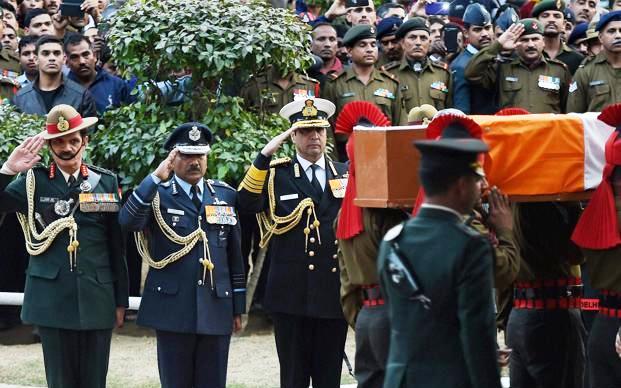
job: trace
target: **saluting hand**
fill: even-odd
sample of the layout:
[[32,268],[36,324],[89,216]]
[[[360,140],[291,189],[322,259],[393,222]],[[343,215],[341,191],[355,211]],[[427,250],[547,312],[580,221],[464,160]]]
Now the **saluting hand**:
[[525,29],[524,25],[520,23],[513,23],[498,39],[498,43],[502,46],[503,50],[511,51],[515,49],[517,41],[523,33]]
[[510,202],[507,195],[502,193],[495,185],[491,190],[488,197],[489,209],[489,215],[487,221],[490,226],[495,230],[501,229],[508,230],[513,230],[513,216]]
[[45,143],[45,141],[41,135],[35,135],[37,136],[27,138],[19,145],[13,151],[6,162],[6,167],[15,173],[21,173],[29,170],[41,160],[41,156],[38,154]]
[[174,161],[179,151],[175,147],[169,154],[166,159],[164,159],[153,173],[156,176],[163,182],[168,181],[174,169]]
[[271,156],[279,149],[283,142],[285,142],[296,129],[292,127],[282,133],[278,135],[268,142],[264,147],[260,153],[267,157]]

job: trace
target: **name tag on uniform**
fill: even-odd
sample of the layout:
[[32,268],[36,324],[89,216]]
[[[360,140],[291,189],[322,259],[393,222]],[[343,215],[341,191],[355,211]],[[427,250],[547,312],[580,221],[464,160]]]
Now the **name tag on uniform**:
[[435,81],[430,85],[431,89],[439,90],[440,91],[444,93],[448,93],[448,89],[444,82],[440,81]]
[[296,193],[293,194],[283,195],[280,196],[280,200],[283,201],[295,199],[299,198],[299,195]]
[[335,179],[328,180],[333,196],[336,198],[344,198],[345,193],[348,181],[348,179],[346,178],[339,178]]
[[55,203],[57,202],[59,198],[51,197],[40,197],[39,201],[42,203]]
[[386,89],[382,88],[378,88],[378,89],[374,91],[373,95],[390,99],[395,99],[395,95],[393,93]]
[[550,76],[540,75],[538,78],[538,86],[543,89],[548,90],[552,90],[556,91],[560,90],[560,78],[558,77],[554,77]]
[[118,198],[115,193],[79,193],[79,201],[80,211],[87,213],[92,212],[119,212],[120,206]]
[[351,92],[346,92],[342,94],[341,97],[342,98],[352,97],[355,96],[355,93]]
[[603,80],[594,80],[589,83],[589,86],[595,86],[604,85],[606,82]]
[[181,216],[185,214],[186,213],[182,210],[176,209],[169,209],[171,208],[167,209],[167,213],[170,214],[180,215]]
[[518,82],[519,79],[516,77],[511,76],[507,76],[506,78],[505,76],[505,80],[508,82]]
[[206,221],[210,224],[225,225],[237,225],[237,220],[235,212],[234,207],[230,206],[212,205],[206,205],[205,208]]

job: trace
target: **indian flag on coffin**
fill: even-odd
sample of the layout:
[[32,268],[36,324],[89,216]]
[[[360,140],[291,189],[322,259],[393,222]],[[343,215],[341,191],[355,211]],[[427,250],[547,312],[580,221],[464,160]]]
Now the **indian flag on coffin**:
[[[542,201],[573,200],[587,198],[589,194],[584,192],[597,187],[601,180],[604,163],[604,146],[614,128],[597,119],[599,113],[578,114],[530,114],[503,116],[470,116],[482,127],[483,139],[490,147],[490,152],[485,156],[484,167],[489,185],[496,185],[515,201]],[[357,171],[355,204],[362,207],[413,207],[419,187],[417,170],[420,156],[411,144],[414,140],[426,138],[426,125],[392,127],[370,127],[358,126],[354,127]]]
[[483,139],[491,148],[485,159],[484,167],[490,184],[498,186],[505,192],[513,196],[534,196],[576,193],[596,188],[602,179],[602,170],[605,162],[604,155],[604,144],[614,129],[596,118],[600,113],[591,113],[579,114],[535,114],[508,116],[471,116],[483,129]]

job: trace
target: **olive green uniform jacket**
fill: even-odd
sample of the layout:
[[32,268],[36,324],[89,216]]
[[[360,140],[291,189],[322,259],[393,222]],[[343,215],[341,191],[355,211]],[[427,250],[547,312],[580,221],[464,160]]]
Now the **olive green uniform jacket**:
[[532,68],[526,64],[517,56],[510,58],[503,62],[498,59],[502,48],[499,42],[495,42],[478,52],[469,63],[465,71],[466,79],[471,83],[472,87],[481,87],[492,90],[497,87],[499,102],[499,109],[510,107],[519,107],[527,110],[531,113],[565,113],[568,92],[571,76],[567,66],[562,62],[542,56],[541,61]]
[[[416,217],[404,223],[401,232],[390,230],[382,243],[378,259],[378,268],[382,290],[387,301],[391,326],[390,350],[384,383],[385,388],[447,388],[500,388],[500,380],[496,357],[496,334],[492,293],[493,283],[493,272],[492,254],[489,242],[479,233],[467,226],[459,216],[446,210],[422,207]],[[410,299],[409,294],[400,292],[403,276],[391,270],[387,260],[392,242],[397,243],[404,259],[404,265],[414,272],[425,294],[431,301],[430,309],[425,309],[420,302]]]
[[[67,230],[62,231],[44,253],[31,257],[28,264],[21,320],[35,325],[74,330],[89,330],[110,329],[114,327],[116,307],[128,307],[128,281],[123,239],[116,212],[83,212],[78,208],[73,215],[78,226],[77,237],[79,244],[77,255],[77,267],[71,272],[68,253],[69,237]],[[35,212],[43,214],[60,199],[66,198],[72,192],[80,192],[81,175],[71,188],[58,170],[53,178],[49,179],[49,169],[35,166],[35,189],[34,200]],[[16,211],[27,214],[26,173],[13,180],[13,176],[0,174],[0,187],[3,191],[0,198],[1,211]],[[105,193],[119,195],[116,175],[97,167],[89,166],[89,176],[99,176],[99,182],[92,188],[92,193]]]
[[267,71],[252,77],[240,91],[240,95],[244,100],[245,107],[252,110],[263,113],[279,113],[280,109],[289,103],[293,101],[296,96],[300,96],[319,97],[320,83],[316,79],[295,73],[291,73],[285,77],[289,82],[288,86],[284,88],[276,82],[282,77],[273,66]]
[[394,62],[385,66],[385,70],[395,75],[399,81],[402,100],[402,104],[404,119],[412,108],[427,104],[434,106],[438,110],[446,109],[452,106],[451,89],[451,76],[445,64],[432,61],[427,59],[422,63],[421,72],[415,72],[405,57],[401,62]]
[[15,53],[14,53],[9,49],[5,48],[0,50],[0,99],[5,99],[10,98],[20,89],[20,84],[17,80],[17,78],[21,73],[21,69],[19,59]]
[[407,214],[403,210],[391,209],[362,208],[362,214],[364,231],[350,239],[340,240],[338,254],[340,270],[340,280],[341,284],[340,291],[341,303],[344,315],[350,326],[355,327],[355,321],[363,302],[362,286],[379,284],[377,270],[377,256],[382,238],[388,230],[407,218]]
[[602,52],[594,57],[589,57],[585,59],[576,72],[569,89],[569,95],[567,107],[568,112],[584,113],[585,112],[600,112],[606,105],[621,101],[621,69],[614,69],[609,63],[604,52]]
[[399,90],[399,84],[395,76],[382,70],[374,69],[368,82],[366,85],[359,80],[353,68],[349,68],[338,75],[331,75],[322,92],[322,98],[329,100],[335,104],[336,108],[335,119],[346,104],[353,101],[367,101],[373,103],[378,106],[381,110],[391,121],[395,125],[400,124],[401,112],[401,96]]

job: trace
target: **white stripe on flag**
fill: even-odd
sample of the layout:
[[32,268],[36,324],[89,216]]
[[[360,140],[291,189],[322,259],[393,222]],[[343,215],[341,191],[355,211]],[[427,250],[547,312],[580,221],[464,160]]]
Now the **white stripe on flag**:
[[605,164],[605,159],[604,150],[606,141],[615,128],[609,126],[597,119],[599,112],[587,112],[589,113],[577,114],[583,122],[584,136],[584,186],[585,190],[596,188],[602,180],[602,171]]

